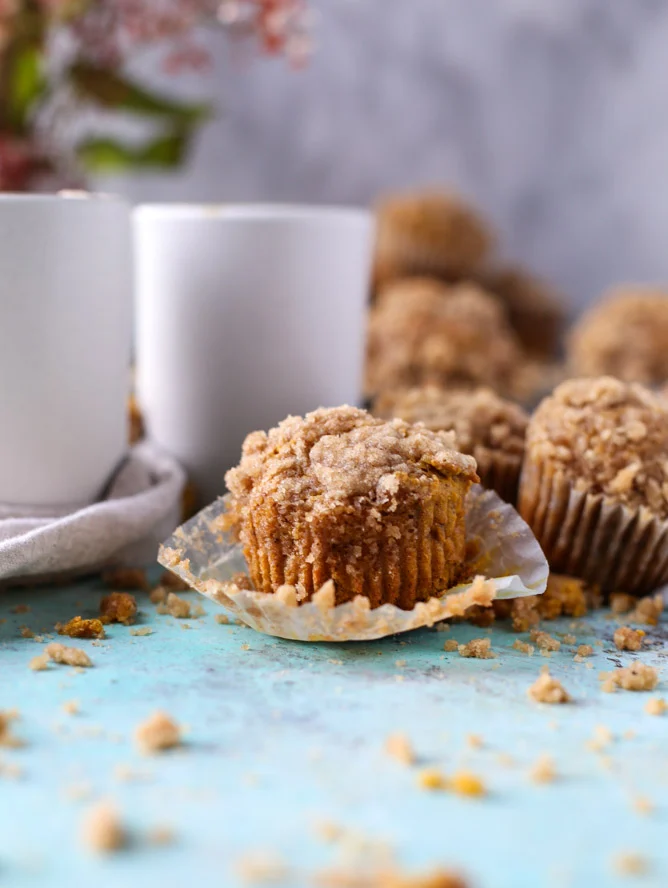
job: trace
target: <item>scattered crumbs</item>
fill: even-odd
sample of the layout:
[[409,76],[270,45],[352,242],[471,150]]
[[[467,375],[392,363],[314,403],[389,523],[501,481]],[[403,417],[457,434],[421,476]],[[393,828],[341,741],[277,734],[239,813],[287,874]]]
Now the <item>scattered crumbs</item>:
[[420,770],[417,775],[417,784],[420,789],[428,791],[442,791],[447,789],[447,781],[445,775],[438,768],[429,767]]
[[546,754],[541,754],[529,770],[529,778],[533,783],[544,784],[553,782],[557,779],[557,774],[553,758]]
[[491,640],[489,637],[473,639],[465,645],[459,645],[458,650],[460,656],[466,658],[491,659],[496,658],[496,654],[491,649]]
[[540,648],[541,652],[546,651],[550,652],[555,651],[559,651],[562,643],[557,639],[553,637],[546,632],[534,628],[531,630],[530,635],[531,640]]
[[645,597],[636,602],[634,610],[627,615],[628,621],[653,626],[658,624],[664,605],[663,598],[661,592]]
[[627,626],[623,626],[614,631],[613,641],[618,650],[639,651],[643,642],[643,638],[646,633],[641,629],[635,630]]
[[225,614],[221,614],[219,613],[215,615],[215,619],[216,623],[224,625],[228,625],[230,622],[229,617]]
[[599,752],[608,747],[614,740],[614,736],[611,730],[606,725],[596,725],[594,729],[593,736],[585,744],[588,749]]
[[636,603],[636,599],[632,596],[626,593],[617,592],[610,595],[610,606],[613,614],[618,615],[625,614],[632,610]]
[[405,676],[401,674],[395,674],[394,677],[395,681],[399,682],[403,682],[405,680]]
[[250,650],[250,645],[247,643],[245,643],[241,645],[241,650],[246,651]]
[[645,857],[638,853],[632,852],[624,852],[619,854],[614,858],[613,863],[615,869],[619,875],[626,876],[640,876],[646,874],[649,869],[648,861]]
[[658,682],[658,674],[656,669],[639,661],[634,661],[630,666],[616,669],[610,672],[599,672],[599,679],[603,682],[601,689],[606,692],[614,692],[618,686],[625,690],[636,691],[653,690]]
[[187,591],[189,588],[188,584],[179,576],[175,573],[169,570],[165,570],[162,574],[159,580],[159,585],[176,591]]
[[655,697],[648,700],[643,710],[648,714],[655,716],[660,716],[668,712],[668,704],[664,698],[659,697]]
[[179,726],[166,712],[157,711],[135,729],[135,740],[144,754],[153,754],[177,747],[181,745],[181,730]]
[[192,628],[192,626],[188,623],[182,623],[179,627],[183,630],[191,630]]
[[454,639],[448,639],[444,645],[444,650],[447,652],[456,652],[459,648],[459,643]]
[[116,591],[103,596],[100,602],[100,611],[101,621],[106,624],[113,623],[119,623],[127,625],[134,622],[137,612],[137,603],[135,597],[128,592],[120,592]]
[[70,700],[63,703],[62,708],[64,712],[70,715],[75,715],[79,713],[80,709],[78,701],[74,700]]
[[441,632],[447,632],[451,631],[451,627],[449,623],[444,621],[436,624],[436,631]]
[[476,775],[468,771],[462,770],[454,773],[448,782],[448,787],[454,792],[459,795],[471,797],[481,797],[487,794],[486,787],[480,778]]
[[592,646],[588,644],[582,644],[578,646],[576,654],[574,659],[578,660],[578,662],[582,661],[585,658],[593,655],[594,651]]
[[130,629],[130,635],[135,636],[147,636],[153,634],[153,628],[146,626],[141,627]]
[[571,645],[576,644],[577,640],[576,636],[570,633],[568,633],[563,635],[562,639],[563,643]]
[[406,666],[407,661],[402,659],[399,659],[395,661],[395,666],[398,668],[402,668]]
[[93,664],[86,652],[79,648],[69,647],[59,643],[51,643],[45,649],[45,654],[55,663],[77,667],[91,667]]
[[164,586],[159,585],[152,589],[149,596],[149,600],[154,604],[158,605],[163,603],[167,597],[168,593],[168,589]]
[[29,668],[34,671],[43,671],[48,669],[49,660],[49,656],[43,653],[32,658],[29,662]]
[[19,748],[24,745],[23,741],[19,738],[15,736],[12,730],[12,723],[19,718],[19,713],[15,710],[0,710],[0,747],[11,748]]
[[289,874],[289,870],[285,863],[278,857],[265,851],[260,851],[247,854],[239,859],[235,865],[236,872],[241,881],[247,884],[264,884],[281,883],[285,881]]
[[199,602],[192,608],[192,613],[193,617],[198,618],[206,616],[207,612]]
[[403,764],[408,765],[414,764],[416,759],[414,751],[409,739],[404,733],[393,733],[388,736],[385,743],[385,751],[387,754]]
[[469,734],[466,738],[466,742],[469,747],[477,749],[483,748],[484,744],[484,741],[481,735],[475,734]]
[[23,638],[29,639],[34,638],[34,632],[26,625],[21,625],[20,628],[20,633]]
[[146,572],[143,568],[119,568],[106,571],[102,574],[102,581],[107,587],[123,590],[142,590],[148,592],[150,588]]
[[159,825],[149,830],[146,837],[149,844],[162,847],[173,844],[176,840],[176,833],[174,829],[167,825]]
[[540,651],[540,655],[544,657],[545,658],[550,658],[552,655],[552,651],[549,650],[545,648],[541,648]]
[[22,614],[29,613],[31,610],[30,606],[26,604],[20,604],[13,606],[9,611],[14,614]]
[[496,757],[497,763],[503,767],[512,767],[516,764],[513,756],[506,752],[499,752]]
[[514,642],[512,646],[514,649],[529,656],[533,655],[535,650],[534,645],[525,642],[518,638]]
[[158,605],[157,612],[160,614],[168,614],[176,618],[181,619],[189,618],[191,615],[191,606],[189,602],[181,598],[172,592],[168,593],[165,603]]
[[43,635],[33,635],[33,640],[37,643],[43,643],[45,640],[45,636]]
[[105,632],[102,623],[99,619],[85,619],[80,616],[75,616],[65,624],[57,623],[55,629],[59,635],[67,636],[72,638],[93,639],[105,638]]
[[655,810],[655,805],[650,799],[644,796],[635,796],[631,802],[632,809],[641,816],[651,816]]
[[529,696],[536,702],[551,704],[561,704],[569,702],[571,698],[559,681],[551,676],[548,671],[543,671],[535,682],[528,690]]
[[122,849],[127,843],[128,835],[115,808],[106,801],[98,804],[86,813],[83,824],[83,838],[86,845],[92,850],[98,853],[111,853]]
[[584,666],[588,669],[593,669],[593,663],[589,662],[586,662]]
[[365,865],[362,873],[358,865],[353,869],[332,868],[316,872],[312,883],[320,888],[468,888],[469,883],[461,876],[454,871],[438,869],[416,874],[411,874],[397,870],[395,866],[389,868],[387,864],[376,870]]

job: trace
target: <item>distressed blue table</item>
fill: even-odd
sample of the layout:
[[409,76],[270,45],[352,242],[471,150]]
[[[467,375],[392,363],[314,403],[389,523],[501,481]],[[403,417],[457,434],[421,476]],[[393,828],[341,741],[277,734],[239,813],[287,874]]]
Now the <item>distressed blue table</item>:
[[[65,665],[34,673],[27,666],[42,644],[20,634],[22,624],[39,633],[74,615],[94,615],[103,586],[95,580],[69,587],[0,592],[0,709],[20,709],[14,732],[26,742],[22,749],[0,751],[0,885],[29,886],[227,886],[240,884],[239,859],[277,856],[291,868],[282,885],[311,885],[318,870],[342,864],[342,843],[324,843],[317,826],[325,821],[343,826],[365,854],[376,853],[385,842],[409,873],[439,865],[458,867],[479,888],[617,887],[634,881],[615,870],[613,856],[627,852],[641,855],[648,867],[643,886],[668,886],[668,717],[645,714],[646,693],[601,693],[598,673],[635,656],[617,652],[610,641],[615,625],[604,612],[570,630],[571,619],[547,626],[552,633],[575,631],[579,643],[596,643],[592,669],[573,660],[573,646],[565,645],[548,660],[511,649],[517,634],[501,626],[486,631],[459,624],[449,633],[425,630],[372,643],[331,646],[287,642],[214,621],[215,605],[202,599],[207,615],[185,621],[158,615],[146,596],[139,595],[141,617],[135,627],[150,626],[153,634],[137,638],[126,626],[112,625],[104,642],[72,641],[89,652],[95,667],[78,673]],[[92,854],[80,840],[81,824],[91,803],[102,798],[113,800],[134,838],[128,850],[103,859]],[[133,729],[160,707],[188,728],[183,749],[147,759],[135,748]],[[415,773],[428,764],[449,773],[463,766],[483,778],[488,796],[474,800],[418,788]],[[570,706],[540,706],[529,700],[526,691],[546,662],[575,698]],[[464,659],[442,649],[446,638],[464,641],[489,632],[497,660]],[[664,669],[656,695],[668,695],[668,635],[665,624],[650,632],[645,661]],[[383,752],[387,735],[398,730],[408,734],[421,761],[414,768],[403,765]],[[552,784],[536,785],[527,774],[541,753],[553,756],[559,777]],[[152,846],[147,837],[157,826],[171,826],[176,840],[167,847]],[[597,750],[586,745],[602,724],[615,739]],[[655,807],[648,815],[636,810],[641,796]],[[63,703],[78,700],[80,714],[66,714]],[[483,745],[474,749],[466,737],[479,734]],[[12,613],[19,604],[30,605],[29,613]]]

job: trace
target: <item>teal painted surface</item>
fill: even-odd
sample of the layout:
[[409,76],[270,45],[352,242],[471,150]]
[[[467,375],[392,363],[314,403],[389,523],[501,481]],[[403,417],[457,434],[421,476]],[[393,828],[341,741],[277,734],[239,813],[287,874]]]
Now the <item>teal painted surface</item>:
[[[344,824],[371,839],[388,841],[408,870],[440,864],[460,867],[478,888],[556,888],[631,884],[614,873],[610,860],[619,851],[644,854],[652,869],[641,885],[668,886],[668,718],[645,715],[646,693],[601,693],[597,673],[633,658],[612,648],[614,623],[602,616],[575,629],[579,644],[600,639],[591,668],[573,662],[571,645],[548,660],[511,650],[516,634],[503,627],[490,631],[498,660],[468,660],[442,650],[448,637],[464,642],[488,631],[461,624],[448,633],[427,630],[378,642],[337,646],[286,642],[214,622],[215,605],[202,599],[207,616],[185,622],[157,615],[146,597],[140,597],[141,621],[155,631],[150,637],[133,637],[125,626],[112,626],[100,646],[81,640],[96,665],[80,674],[62,665],[37,674],[27,667],[42,645],[19,636],[22,623],[38,632],[76,614],[94,614],[103,587],[95,582],[67,588],[0,593],[0,709],[18,707],[23,715],[15,730],[26,742],[24,750],[0,750],[1,761],[19,764],[24,773],[20,781],[0,777],[0,885],[27,886],[224,886],[238,885],[234,864],[243,854],[274,851],[297,870],[282,885],[309,885],[312,872],[340,861],[340,852],[318,839],[314,827],[321,820]],[[489,797],[476,801],[417,789],[414,771],[383,754],[386,735],[399,729],[409,735],[423,763],[450,771],[465,766],[483,777]],[[133,832],[134,847],[102,861],[84,849],[78,834],[88,806],[100,797],[114,800]],[[131,740],[135,726],[160,707],[189,727],[184,750],[158,757],[141,757]],[[571,706],[537,706],[525,692],[546,662],[575,698]],[[645,661],[664,668],[658,693],[668,697],[668,635],[666,624],[650,632]],[[529,782],[527,770],[543,752],[554,756],[560,779],[541,787]],[[173,827],[178,838],[171,848],[149,847],[145,832],[164,823]],[[607,725],[617,739],[602,753],[585,748],[597,725]],[[640,817],[630,804],[636,795],[648,796],[657,808],[650,817]],[[120,783],[113,772],[120,764],[140,773],[141,779]],[[87,800],[72,801],[68,792],[83,785],[91,789]],[[484,738],[483,749],[471,749],[465,740],[472,732]],[[61,704],[76,698],[81,714],[65,715]],[[570,619],[549,624],[550,632],[569,632]],[[12,614],[12,606],[29,603],[30,613]],[[500,763],[499,753],[513,756],[515,766]]]

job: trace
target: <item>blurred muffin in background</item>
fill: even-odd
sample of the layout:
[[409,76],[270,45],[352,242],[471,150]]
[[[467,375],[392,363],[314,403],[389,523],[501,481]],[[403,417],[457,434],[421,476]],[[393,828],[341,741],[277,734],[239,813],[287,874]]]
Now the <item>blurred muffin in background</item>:
[[488,290],[498,296],[505,305],[508,313],[509,320],[527,354],[537,359],[550,360],[555,358],[560,351],[565,322],[565,309],[564,302],[546,282],[520,267],[511,266],[487,271],[480,279],[481,284]]
[[377,205],[377,233],[374,278],[375,289],[399,278],[416,275],[432,276],[452,281],[471,276],[487,258],[493,243],[492,234],[482,218],[470,207],[456,196],[434,192],[389,196]]
[[475,457],[482,485],[495,491],[510,504],[516,502],[528,417],[520,406],[500,397],[488,388],[448,391],[432,386],[385,392],[375,402],[373,412],[384,419],[399,418],[411,423],[422,423],[432,431],[454,431],[456,449]]
[[375,395],[384,391],[432,384],[444,388],[488,386],[504,394],[516,394],[525,361],[520,345],[508,322],[504,307],[497,299],[470,282],[450,286],[435,280],[416,278],[398,281],[384,289],[371,309],[368,332],[366,385],[368,394]]
[[570,372],[577,376],[592,376],[607,375],[631,382],[639,382],[650,386],[660,384],[668,380],[668,291],[646,286],[625,286],[611,291],[587,312],[574,327],[568,339],[567,359]]

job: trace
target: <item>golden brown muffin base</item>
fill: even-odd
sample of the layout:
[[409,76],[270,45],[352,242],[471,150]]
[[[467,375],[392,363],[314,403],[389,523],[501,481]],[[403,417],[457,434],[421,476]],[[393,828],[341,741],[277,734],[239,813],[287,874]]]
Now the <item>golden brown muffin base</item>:
[[308,521],[309,513],[295,514],[268,497],[245,518],[242,536],[245,540],[244,552],[256,590],[272,594],[283,584],[295,585],[301,601],[309,600],[327,580],[334,580],[336,605],[350,601],[357,595],[368,597],[372,609],[388,602],[408,610],[458,583],[466,555],[465,520],[465,497],[472,482],[467,478],[434,476],[432,494],[427,497],[405,496],[394,511],[384,512],[377,521],[368,521],[358,508],[351,507],[317,525]]
[[573,576],[598,585],[606,592],[625,592],[635,595],[645,594],[668,582],[668,522],[652,514],[645,508],[631,509],[603,495],[576,490],[571,482],[547,463],[539,463],[526,458],[521,475],[518,506],[520,514],[532,529],[546,556],[552,570]]

